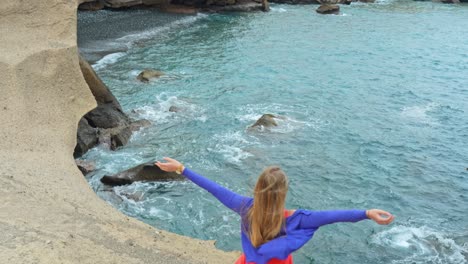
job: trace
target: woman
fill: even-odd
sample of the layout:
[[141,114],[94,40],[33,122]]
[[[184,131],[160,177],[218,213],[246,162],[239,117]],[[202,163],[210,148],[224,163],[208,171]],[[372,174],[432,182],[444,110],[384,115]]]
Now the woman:
[[243,253],[235,264],[293,264],[291,253],[300,248],[310,240],[318,228],[324,225],[339,222],[355,222],[370,218],[379,224],[390,224],[394,218],[390,213],[379,209],[363,210],[335,210],[331,211],[291,210],[285,210],[285,200],[288,189],[288,181],[284,172],[278,167],[274,166],[266,168],[258,178],[254,191],[254,198],[239,195],[196,173],[185,167],[178,161],[170,158],[163,158],[167,161],[163,163],[158,161],[154,164],[163,170],[182,174],[196,184],[205,189],[213,195],[223,204],[241,216],[241,233]]

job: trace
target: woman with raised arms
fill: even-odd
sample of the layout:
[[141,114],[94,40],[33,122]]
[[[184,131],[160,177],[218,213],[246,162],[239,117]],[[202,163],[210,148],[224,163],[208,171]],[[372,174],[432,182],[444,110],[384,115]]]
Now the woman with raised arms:
[[313,236],[315,232],[321,226],[338,222],[356,222],[366,219],[370,219],[381,225],[386,225],[392,222],[394,218],[390,213],[379,209],[361,210],[340,210],[318,211],[298,209],[294,210],[285,210],[285,201],[288,188],[288,180],[286,174],[277,166],[267,167],[260,175],[257,181],[252,198],[240,195],[206,178],[183,166],[179,161],[169,158],[164,158],[164,163],[158,161],[155,165],[166,171],[182,174],[196,184],[209,192],[227,207],[241,216],[241,233],[243,253],[235,264],[293,264],[291,253],[297,250],[307,243]]

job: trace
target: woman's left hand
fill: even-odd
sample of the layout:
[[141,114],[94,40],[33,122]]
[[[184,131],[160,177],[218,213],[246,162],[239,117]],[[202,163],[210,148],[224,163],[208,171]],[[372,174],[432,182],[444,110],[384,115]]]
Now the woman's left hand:
[[157,166],[161,169],[168,172],[174,172],[178,170],[182,171],[183,169],[183,165],[178,161],[174,159],[166,157],[162,158],[167,162],[163,163],[159,161],[158,161],[154,164]]

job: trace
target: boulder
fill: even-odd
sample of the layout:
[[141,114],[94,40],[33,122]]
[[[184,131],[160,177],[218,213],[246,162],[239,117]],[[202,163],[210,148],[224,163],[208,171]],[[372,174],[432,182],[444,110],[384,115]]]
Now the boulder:
[[441,3],[450,4],[458,4],[462,1],[458,0],[440,0]]
[[164,75],[164,73],[160,71],[151,69],[144,69],[137,77],[137,79],[143,82],[149,82],[150,79],[154,78],[158,78]]
[[127,126],[130,124],[130,120],[128,116],[120,110],[114,107],[114,105],[109,103],[110,104],[101,104],[96,108],[91,111],[84,116],[88,121],[91,126],[98,128],[115,128],[121,126]]
[[84,118],[81,118],[78,125],[77,138],[77,143],[75,147],[74,153],[74,157],[76,158],[81,156],[98,143],[98,130],[89,125],[88,121]]
[[251,128],[260,127],[273,127],[278,126],[278,125],[275,119],[278,118],[278,117],[272,114],[263,114],[251,127]]
[[178,107],[173,105],[171,107],[170,105],[169,112],[179,112],[182,110]]
[[324,14],[339,14],[340,7],[337,5],[333,5],[326,4],[322,5],[318,8],[316,10],[317,13]]
[[107,175],[101,178],[101,183],[112,186],[117,186],[130,184],[136,181],[167,181],[184,180],[185,177],[174,172],[166,172],[162,170],[153,163],[155,162],[149,162],[137,166],[111,176]]
[[87,161],[76,159],[75,162],[80,170],[85,176],[89,173],[95,170],[96,169],[95,164],[94,162],[88,161]]

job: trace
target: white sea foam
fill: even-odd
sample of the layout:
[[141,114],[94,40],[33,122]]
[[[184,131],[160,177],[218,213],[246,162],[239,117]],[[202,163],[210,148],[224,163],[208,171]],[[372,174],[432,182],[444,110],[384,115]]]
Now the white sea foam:
[[[176,95],[170,95],[166,93],[162,93],[155,97],[155,104],[142,106],[133,110],[133,112],[139,117],[137,118],[146,119],[152,121],[155,123],[159,124],[171,122],[171,120],[182,118],[191,118],[202,122],[206,122],[207,118],[205,114],[205,109],[197,105],[188,102],[184,100],[180,100]],[[177,112],[170,112],[169,110],[171,106],[177,107],[180,110]]]
[[96,62],[96,63],[92,65],[93,69],[97,71],[107,66],[108,65],[113,64],[118,61],[118,59],[125,55],[127,53],[123,52],[118,52],[116,53],[108,54],[101,59]]
[[451,238],[442,233],[423,226],[424,227],[417,227],[403,226],[399,225],[373,235],[371,242],[383,246],[398,249],[401,253],[401,250],[407,250],[407,255],[403,259],[391,261],[396,264],[411,263],[423,264],[427,263],[462,264],[466,263],[465,255],[468,253],[467,245],[459,245]]
[[440,105],[436,103],[428,103],[430,104],[415,106],[403,107],[402,110],[401,115],[406,118],[417,122],[433,125],[437,124],[437,122],[431,118],[428,114],[428,113],[437,109]]
[[157,218],[163,220],[170,220],[174,218],[173,214],[170,213],[166,211],[159,209],[155,207],[151,207],[148,212],[148,214],[149,216]]
[[276,8],[278,7],[270,7],[270,9],[272,12],[276,12],[280,13],[287,12],[287,9],[280,7]]
[[237,131],[235,132],[230,132],[223,134],[218,134],[213,136],[213,141],[217,143],[212,147],[208,148],[208,151],[214,152],[222,155],[225,160],[230,163],[238,164],[243,160],[254,155],[245,150],[246,147],[253,145],[257,143],[255,138],[246,136],[243,132]]

